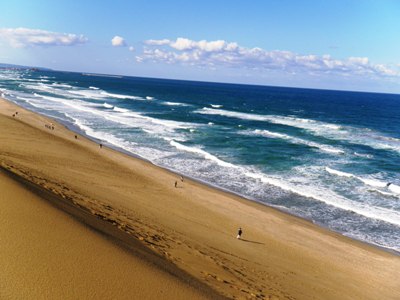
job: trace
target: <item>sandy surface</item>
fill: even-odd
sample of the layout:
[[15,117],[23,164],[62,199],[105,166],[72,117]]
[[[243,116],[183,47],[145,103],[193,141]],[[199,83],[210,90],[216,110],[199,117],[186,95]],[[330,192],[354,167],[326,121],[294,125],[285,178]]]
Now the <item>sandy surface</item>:
[[[55,122],[2,101],[0,107],[0,163],[3,168],[34,183],[39,187],[57,196],[48,200],[80,221],[95,228],[106,235],[108,239],[127,249],[128,256],[143,256],[165,271],[170,272],[189,288],[194,287],[204,293],[209,293],[202,283],[210,287],[222,295],[232,298],[287,299],[398,299],[400,294],[400,283],[398,279],[400,267],[400,257],[318,227],[306,221],[188,180],[180,182],[177,175],[105,147],[100,149],[98,145],[69,131]],[[236,230],[240,226],[244,227],[243,241],[236,240]],[[104,237],[100,235],[92,248],[96,248]],[[55,123],[54,131],[44,127],[51,122]],[[89,267],[85,271],[88,275],[98,271]],[[45,268],[54,268],[53,261],[48,261]],[[143,254],[140,248],[151,250],[150,254]],[[92,256],[102,255],[97,250],[92,250]],[[49,282],[48,290],[53,290],[55,283]],[[32,253],[25,247],[25,255],[31,257]],[[15,263],[16,272],[23,267]],[[174,188],[175,179],[179,181],[178,188]],[[19,113],[15,117],[11,116],[17,109]],[[24,225],[24,217],[17,220]],[[115,253],[120,253],[115,244]],[[5,276],[1,269],[0,276]],[[50,248],[48,255],[52,256]]]
[[132,294],[137,299],[206,299],[197,290],[135,255],[116,245],[94,231],[78,222],[68,215],[50,205],[23,185],[9,178],[4,172],[0,172],[0,252],[0,299],[133,299]]

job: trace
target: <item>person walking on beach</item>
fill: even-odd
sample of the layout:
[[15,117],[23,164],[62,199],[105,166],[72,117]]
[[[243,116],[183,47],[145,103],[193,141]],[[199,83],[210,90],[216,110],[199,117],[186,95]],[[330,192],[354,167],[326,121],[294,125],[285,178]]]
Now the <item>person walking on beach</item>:
[[175,188],[177,188],[177,183],[179,182],[175,181]]
[[242,232],[242,228],[240,227],[238,230],[237,239],[241,239]]
[[101,149],[103,145],[100,143],[99,145],[100,149]]
[[180,176],[180,177],[181,182],[185,181],[184,180],[183,176]]

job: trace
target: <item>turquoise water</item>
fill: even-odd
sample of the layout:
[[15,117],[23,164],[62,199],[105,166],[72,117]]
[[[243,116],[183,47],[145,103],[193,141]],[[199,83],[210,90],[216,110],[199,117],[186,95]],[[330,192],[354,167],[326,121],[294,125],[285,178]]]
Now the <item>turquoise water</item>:
[[400,250],[400,96],[396,95],[253,86],[124,77],[99,76],[90,74],[56,72],[10,71],[2,70],[0,74],[0,91],[4,97],[22,106],[58,119],[70,127],[106,144],[145,158],[158,165],[313,221],[350,237],[395,250]]

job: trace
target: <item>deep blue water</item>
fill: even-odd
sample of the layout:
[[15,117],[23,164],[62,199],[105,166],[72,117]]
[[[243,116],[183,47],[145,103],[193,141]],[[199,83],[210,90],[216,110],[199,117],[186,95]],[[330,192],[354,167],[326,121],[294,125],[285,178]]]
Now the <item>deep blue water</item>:
[[91,137],[149,160],[153,163],[313,221],[345,235],[394,250],[400,251],[400,96],[396,95],[226,84],[125,77],[110,77],[76,73],[29,71],[4,71],[0,72],[0,91],[3,97],[32,110],[56,118]]

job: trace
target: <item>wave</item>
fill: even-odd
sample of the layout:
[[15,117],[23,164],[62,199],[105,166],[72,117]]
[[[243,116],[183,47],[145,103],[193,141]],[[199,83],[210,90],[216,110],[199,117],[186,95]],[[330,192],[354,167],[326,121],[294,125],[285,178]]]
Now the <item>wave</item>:
[[[329,173],[338,176],[350,178],[354,178],[362,182],[366,185],[376,188],[384,188],[391,191],[392,192],[400,195],[400,186],[390,183],[390,185],[388,186],[389,183],[380,180],[368,178],[363,178],[350,173],[348,173],[332,169],[326,166],[325,170]],[[395,195],[386,191],[379,190],[375,189],[373,189],[373,190],[385,195],[388,195],[395,196]]]
[[339,176],[350,178],[352,177],[356,177],[355,175],[348,173],[332,169],[328,167],[325,168],[328,173],[333,174]]
[[387,188],[390,190],[395,193],[400,195],[400,186],[393,184],[392,184]]
[[73,86],[66,84],[57,83],[53,83],[50,85],[57,87],[72,88],[73,88]]
[[[113,114],[97,109],[96,105],[80,100],[67,100],[60,98],[52,97],[43,95],[35,94],[35,96],[62,104],[67,107],[72,108],[75,112],[78,111],[89,113],[97,116],[105,120],[106,120],[124,125],[135,128],[139,128],[145,131],[150,132],[158,136],[166,135],[178,138],[182,136],[182,134],[175,131],[177,129],[188,129],[197,125],[190,123],[186,123],[169,120],[158,119],[150,117],[128,110],[114,106],[113,110],[118,112],[118,114]],[[58,111],[64,111],[65,108],[59,106]],[[74,114],[74,112],[70,110],[70,114]]]
[[262,136],[272,138],[277,138],[286,140],[292,143],[298,144],[302,144],[310,147],[317,148],[322,151],[334,154],[342,154],[346,153],[343,150],[327,145],[320,144],[315,142],[309,141],[294,137],[284,134],[273,132],[266,130],[261,130],[257,129],[253,131],[252,130],[251,134],[261,135]]
[[354,152],[355,157],[356,156],[370,159],[373,158],[373,155],[369,154],[360,153],[356,152]]
[[206,107],[195,111],[195,113],[213,115],[217,115],[241,119],[244,120],[268,122],[270,123],[289,126],[305,130],[317,136],[341,141],[345,140],[355,144],[365,145],[373,148],[396,151],[400,153],[400,141],[397,139],[392,137],[388,137],[379,132],[375,132],[367,128],[360,128],[344,125],[338,125],[314,120],[295,117],[291,116],[263,115],[224,110],[220,109],[214,109]]
[[161,102],[161,104],[172,106],[189,106],[188,104],[176,102],[164,101],[166,102]]
[[129,110],[127,109],[122,108],[115,106],[114,106],[113,110],[119,112],[126,113],[124,112],[129,112]]
[[220,166],[229,168],[236,169],[247,177],[258,180],[266,184],[274,186],[286,191],[300,195],[304,197],[316,200],[327,204],[347,211],[351,211],[363,216],[374,219],[378,219],[393,224],[400,225],[400,213],[389,209],[377,207],[372,207],[358,202],[354,202],[348,199],[329,191],[333,195],[328,195],[326,191],[324,191],[319,194],[314,191],[310,191],[305,187],[300,188],[291,185],[281,179],[274,178],[265,174],[247,170],[245,167],[239,166],[226,162],[211,154],[199,148],[186,146],[171,140],[170,144],[179,150],[194,153],[214,162]]
[[89,89],[98,90],[100,89],[98,87],[90,86],[89,85]]
[[376,192],[382,195],[391,197],[395,197],[396,196],[391,193],[379,190],[380,189],[371,189],[368,191]]
[[154,97],[148,96],[144,97],[147,99],[145,100],[154,100]]
[[103,106],[106,108],[114,108],[114,106],[109,104],[105,102],[104,104],[103,102]]
[[106,97],[110,97],[120,99],[127,99],[140,100],[144,100],[144,98],[137,96],[126,95],[120,94],[111,93],[103,91],[101,91],[100,94],[106,96]]
[[205,158],[205,159],[213,161],[219,165],[225,167],[238,168],[238,167],[230,163],[226,162],[211,154],[199,148],[186,146],[177,142],[171,139],[170,144],[179,150],[185,150],[183,151],[199,154]]
[[214,108],[219,108],[223,107],[223,105],[211,104],[209,105]]
[[84,98],[91,99],[103,100],[107,97],[106,96],[101,94],[98,92],[94,90],[75,90],[71,91],[68,91],[70,94],[79,96]]
[[91,127],[86,125],[80,120],[71,116],[71,115],[66,114],[67,117],[73,120],[74,124],[87,135],[108,143],[128,151],[132,152],[132,151],[136,145],[136,143],[124,140],[124,139],[116,137],[115,135],[101,131],[96,131],[91,128]]
[[26,88],[40,91],[47,92],[54,90],[53,88],[49,86],[42,83],[40,83],[36,85],[28,84],[21,84],[21,86]]
[[34,92],[34,96],[39,97],[43,99],[53,101],[62,103],[66,99],[56,97],[46,96],[48,95],[43,95],[35,93]]
[[263,174],[257,173],[247,172],[245,175],[251,178],[257,179],[264,183],[272,185],[280,188],[286,191],[294,193],[305,197],[314,199],[335,207],[348,211],[354,212],[358,214],[372,219],[376,219],[384,221],[396,225],[400,225],[400,213],[389,209],[378,207],[371,207],[362,203],[352,201],[348,199],[335,194],[334,196],[329,196],[325,193],[320,195],[316,194],[315,195],[315,191],[307,191],[304,187],[300,189],[296,187],[291,186],[279,179],[268,177]]

